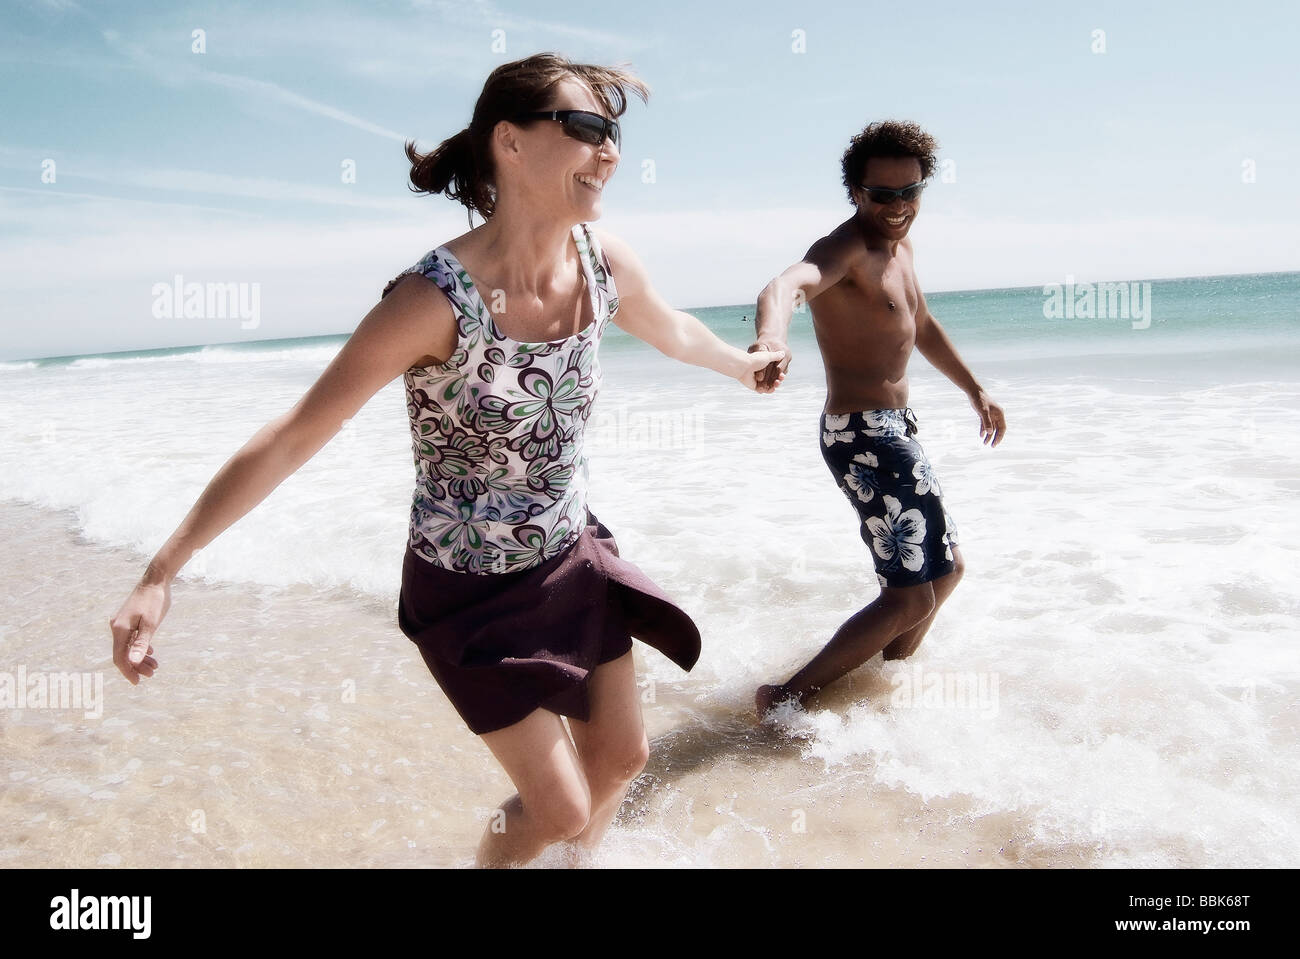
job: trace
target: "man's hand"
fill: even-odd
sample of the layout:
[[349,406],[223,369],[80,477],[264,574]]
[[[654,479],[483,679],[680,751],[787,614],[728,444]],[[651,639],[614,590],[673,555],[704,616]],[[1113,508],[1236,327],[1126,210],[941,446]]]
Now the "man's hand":
[[1002,408],[990,399],[984,391],[978,390],[970,395],[970,401],[973,407],[979,415],[981,423],[980,432],[982,442],[986,445],[997,446],[1004,437],[1006,430],[1005,414]]
[[755,375],[757,393],[773,393],[783,378],[792,358],[788,345],[783,341],[772,338],[762,338],[749,347],[747,352],[770,351],[782,354],[782,359],[770,363]]
[[739,381],[748,388],[757,392],[773,392],[784,379],[784,374],[778,372],[775,380],[770,389],[760,389],[758,382],[758,377],[763,375],[769,368],[780,366],[781,354],[773,351],[758,350],[739,355],[750,367],[738,376]]

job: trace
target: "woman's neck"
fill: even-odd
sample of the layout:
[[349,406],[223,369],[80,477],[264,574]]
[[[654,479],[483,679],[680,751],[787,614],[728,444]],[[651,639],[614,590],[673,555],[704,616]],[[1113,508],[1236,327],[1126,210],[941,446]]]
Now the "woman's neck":
[[572,225],[559,222],[553,217],[531,216],[517,209],[499,207],[490,220],[469,234],[468,248],[484,280],[490,280],[494,288],[506,289],[519,294],[541,296],[566,282],[574,273],[573,265],[578,255],[571,240]]

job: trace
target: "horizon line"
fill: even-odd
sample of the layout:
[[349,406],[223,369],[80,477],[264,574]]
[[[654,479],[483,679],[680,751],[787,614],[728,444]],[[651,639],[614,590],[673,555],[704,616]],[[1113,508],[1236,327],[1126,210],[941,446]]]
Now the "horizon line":
[[[0,363],[13,363],[70,360],[89,358],[110,358],[127,354],[147,354],[178,350],[191,350],[198,351],[212,347],[242,346],[251,344],[298,343],[305,340],[350,337],[354,331],[345,332],[309,334],[289,337],[274,337],[203,343],[180,344],[162,347],[152,347],[73,354],[62,354],[35,356],[0,357]],[[1266,272],[1206,274],[1191,276],[1153,277],[1116,281],[1081,281],[1085,283],[1120,282],[1164,282],[1213,279],[1235,277],[1255,277],[1300,274],[1300,270],[1275,270]],[[1038,289],[1045,285],[1036,283],[1020,286],[954,289],[929,291],[927,296],[975,293],[991,293]],[[700,305],[681,308],[682,312],[710,309],[744,309],[752,305],[747,303]]]

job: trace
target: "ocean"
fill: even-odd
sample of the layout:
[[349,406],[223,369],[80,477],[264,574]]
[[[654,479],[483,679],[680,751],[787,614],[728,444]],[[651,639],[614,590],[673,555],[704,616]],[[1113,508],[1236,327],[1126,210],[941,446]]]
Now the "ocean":
[[[759,396],[710,371],[674,362],[612,327],[600,348],[605,382],[589,427],[592,511],[615,533],[621,549],[697,619],[705,646],[691,674],[637,644],[652,756],[596,857],[605,866],[1300,866],[1300,658],[1296,657],[1300,594],[1300,273],[1152,281],[1109,290],[1033,288],[928,294],[929,306],[1009,421],[1004,443],[985,448],[967,399],[916,355],[909,399],[959,533],[968,573],[915,656],[901,662],[870,661],[801,711],[785,706],[764,726],[751,721],[755,686],[785,679],[877,592],[866,545],[817,448],[824,380],[808,314],[794,316],[790,375],[777,394]],[[395,609],[414,472],[400,377],[381,390],[331,443],[182,570],[156,642],[160,672],[134,689],[112,667],[108,621],[215,472],[257,429],[295,404],[346,339],[312,338],[0,363],[0,562],[6,585],[0,604],[0,864],[8,866],[467,866],[491,810],[514,790],[485,747],[462,724],[397,626]],[[23,677],[84,674],[96,705],[12,700]],[[752,340],[752,305],[694,310],[721,337],[742,348]]]

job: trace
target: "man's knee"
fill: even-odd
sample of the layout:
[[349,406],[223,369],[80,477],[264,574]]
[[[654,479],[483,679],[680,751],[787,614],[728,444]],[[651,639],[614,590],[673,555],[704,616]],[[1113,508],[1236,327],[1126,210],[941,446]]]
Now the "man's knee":
[[915,586],[883,589],[881,598],[895,610],[902,630],[908,629],[924,620],[934,611],[936,604],[934,589],[930,583],[925,583]]
[[950,574],[953,578],[954,584],[961,580],[966,570],[966,565],[962,554],[958,549],[953,549],[953,553],[954,567]]
[[912,641],[909,637],[899,637],[894,640],[882,650],[882,659],[886,661],[905,659],[911,656],[919,645],[919,640]]

